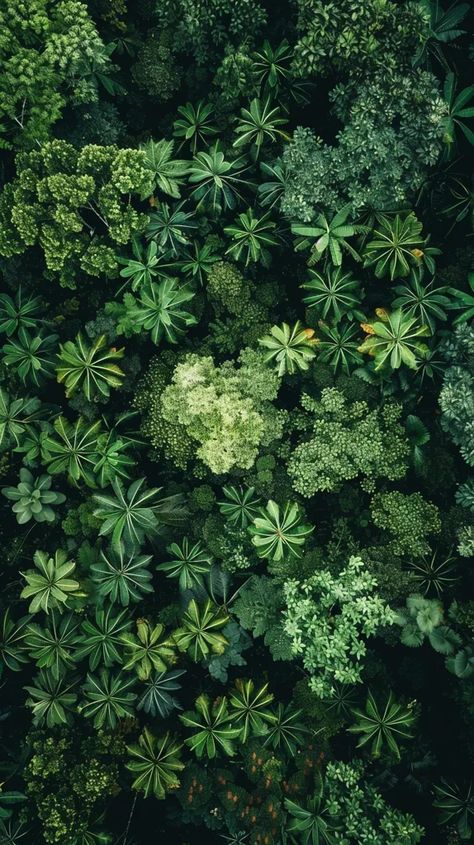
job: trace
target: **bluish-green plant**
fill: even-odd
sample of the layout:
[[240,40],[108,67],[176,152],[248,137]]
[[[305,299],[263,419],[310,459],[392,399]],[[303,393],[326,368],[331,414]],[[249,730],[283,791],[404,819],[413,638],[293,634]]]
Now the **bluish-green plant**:
[[52,478],[48,475],[42,475],[35,478],[27,468],[22,467],[19,474],[20,480],[17,486],[4,488],[1,493],[10,501],[14,502],[12,509],[15,514],[18,524],[22,525],[32,520],[39,523],[47,522],[52,524],[56,517],[54,506],[65,502],[66,496],[62,493],[51,490]]

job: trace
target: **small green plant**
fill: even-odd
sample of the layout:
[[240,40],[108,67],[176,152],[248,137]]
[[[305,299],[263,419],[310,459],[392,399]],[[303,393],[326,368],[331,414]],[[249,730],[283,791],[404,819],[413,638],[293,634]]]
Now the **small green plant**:
[[181,684],[176,680],[186,674],[185,670],[174,669],[170,671],[165,671],[151,676],[144,684],[144,690],[138,701],[137,708],[154,717],[165,718],[171,714],[174,709],[182,709],[178,700],[174,697],[174,693],[181,688]]
[[44,411],[42,407],[41,402],[38,398],[25,396],[17,398],[12,398],[5,389],[0,388],[0,447],[4,448],[10,444],[17,446],[23,441],[27,434],[33,430],[33,424],[44,417]]
[[377,319],[360,324],[367,334],[364,341],[358,348],[359,353],[368,353],[374,360],[376,372],[385,368],[398,369],[403,364],[412,369],[417,369],[421,359],[425,358],[430,349],[419,339],[431,335],[429,326],[418,324],[415,318],[406,315],[399,309],[391,314],[382,309],[377,309]]
[[157,570],[167,573],[167,578],[178,578],[178,581],[180,590],[188,590],[203,584],[203,576],[209,573],[212,561],[212,556],[203,549],[202,545],[199,541],[192,545],[190,544],[188,539],[184,538],[181,544],[173,543],[168,547],[168,551],[173,555],[173,559],[162,563],[157,566]]
[[454,302],[451,304],[451,308],[462,311],[459,315],[455,317],[454,325],[457,325],[469,322],[474,316],[474,270],[468,273],[468,280],[469,291],[464,291],[453,288],[449,288],[448,291],[454,298]]
[[173,125],[173,133],[176,138],[182,138],[181,147],[188,141],[193,154],[195,154],[199,146],[208,146],[211,139],[216,135],[218,130],[212,122],[211,117],[214,113],[214,106],[201,100],[194,105],[189,102],[186,105],[178,107],[177,111],[181,117],[176,120]]
[[286,829],[289,833],[297,835],[300,842],[304,845],[336,845],[338,840],[336,831],[338,827],[337,822],[333,817],[324,799],[324,783],[320,775],[317,780],[317,787],[314,795],[308,798],[304,804],[285,798],[285,807],[290,817],[286,824]]
[[377,278],[389,277],[392,281],[397,278],[408,276],[412,268],[420,264],[424,256],[425,240],[422,235],[422,223],[418,221],[414,214],[410,213],[405,218],[397,214],[394,218],[384,216],[380,217],[378,227],[373,230],[374,237],[366,244],[363,255],[365,267],[375,267],[375,274]]
[[184,764],[180,759],[180,750],[182,745],[168,734],[160,738],[156,738],[149,729],[145,728],[137,743],[126,747],[131,759],[125,766],[136,776],[131,788],[144,793],[145,798],[152,796],[159,799],[165,798],[167,791],[173,790],[179,787],[180,783],[176,773],[184,769]]
[[61,609],[67,606],[71,598],[85,596],[81,590],[79,582],[69,577],[74,572],[76,565],[74,561],[68,559],[67,551],[57,550],[53,557],[48,557],[48,553],[37,550],[34,555],[33,559],[36,569],[28,570],[22,574],[28,585],[22,589],[21,598],[31,598],[29,613],[36,613],[40,611],[47,613],[53,609]]
[[364,292],[359,281],[355,279],[350,271],[345,271],[340,267],[333,268],[329,266],[323,274],[314,270],[309,270],[310,278],[301,287],[310,292],[302,300],[311,308],[315,308],[319,316],[324,320],[330,319],[337,323],[345,314],[351,319],[355,318],[361,320],[364,316],[359,308]]
[[163,202],[156,205],[155,210],[150,214],[146,231],[147,238],[154,240],[161,254],[175,258],[185,253],[184,248],[190,244],[190,237],[196,228],[196,223],[192,213],[183,210],[184,202],[182,201],[170,207],[167,203]]
[[79,711],[87,718],[93,720],[94,727],[98,729],[104,728],[114,730],[121,719],[133,718],[134,712],[133,705],[137,695],[131,691],[135,683],[135,678],[127,678],[120,673],[114,675],[107,669],[102,669],[99,675],[87,674],[86,682],[83,686],[83,691],[85,698],[79,706]]
[[10,609],[8,609],[4,612],[0,634],[0,658],[5,666],[11,671],[20,671],[23,664],[28,662],[28,658],[26,654],[27,650],[25,641],[27,633],[27,626],[30,621],[30,615],[22,617],[16,621],[11,618]]
[[221,631],[229,620],[229,616],[208,599],[201,607],[194,598],[183,615],[181,627],[173,631],[172,636],[180,651],[187,652],[193,661],[197,662],[212,653],[219,655],[223,653],[227,645],[227,640]]
[[74,341],[68,341],[60,346],[59,359],[60,363],[57,369],[57,380],[65,385],[67,398],[72,396],[80,389],[88,400],[95,400],[100,397],[107,398],[110,394],[110,387],[119,388],[125,375],[115,362],[123,357],[124,349],[108,348],[105,334],[100,336],[90,346],[79,333]]
[[248,525],[258,514],[261,501],[255,494],[255,488],[251,487],[245,488],[229,485],[223,487],[222,491],[225,497],[225,501],[218,502],[220,511],[233,525],[235,525],[245,529]]
[[282,749],[291,757],[295,757],[299,749],[303,747],[308,740],[309,730],[299,717],[302,715],[302,710],[294,710],[291,705],[284,705],[279,702],[273,715],[274,717],[266,729],[263,743],[264,747],[269,747],[275,749]]
[[83,480],[89,487],[95,487],[94,468],[100,457],[97,446],[98,437],[101,430],[101,420],[89,424],[80,417],[72,424],[62,415],[54,420],[53,429],[42,442],[42,460],[51,475],[66,473],[70,481],[75,484]]
[[433,806],[440,811],[439,820],[439,825],[454,824],[461,840],[466,841],[470,841],[474,824],[474,797],[471,782],[463,793],[459,786],[444,779],[442,779],[441,785],[434,785],[435,799]]
[[54,506],[63,503],[66,499],[65,495],[51,489],[52,479],[50,475],[42,475],[35,478],[29,470],[24,467],[20,469],[20,481],[17,487],[7,487],[2,490],[2,494],[9,500],[14,502],[12,509],[16,516],[18,524],[22,525],[32,520],[39,523],[47,522],[52,524],[56,517]]
[[201,694],[195,702],[195,711],[185,713],[179,717],[185,727],[192,728],[194,733],[184,741],[199,758],[204,757],[212,759],[222,752],[227,756],[233,756],[235,752],[235,740],[241,735],[241,728],[232,726],[232,717],[228,711],[228,701],[224,696],[212,703],[207,695]]
[[262,89],[268,89],[273,92],[286,82],[291,77],[290,64],[293,54],[290,45],[286,39],[281,42],[278,46],[273,47],[266,38],[261,49],[256,51],[253,55],[255,75]]
[[100,536],[111,536],[111,545],[114,550],[119,551],[122,547],[133,550],[141,546],[145,538],[154,536],[159,530],[159,521],[157,513],[160,507],[158,496],[161,488],[143,489],[146,479],[142,478],[135,481],[124,491],[118,479],[114,479],[112,486],[115,496],[96,494],[94,498],[98,505],[93,514],[103,522],[100,529]]
[[101,549],[100,560],[91,565],[91,575],[101,597],[110,599],[113,604],[119,603],[123,606],[139,602],[145,595],[153,592],[152,574],[147,567],[152,559],[151,555],[144,555],[132,553],[126,554],[121,546],[117,551],[112,550],[105,552]]
[[253,680],[236,679],[235,688],[229,692],[230,718],[233,724],[240,728],[240,741],[244,743],[252,736],[260,736],[266,734],[269,726],[275,722],[275,716],[269,707],[275,697],[268,690],[268,682],[256,689]]
[[[164,337],[168,342],[176,344],[187,328],[196,324],[197,320],[192,314],[183,309],[183,304],[193,299],[195,293],[185,286],[179,287],[177,279],[169,278],[157,283],[151,282],[143,285],[140,291],[139,298],[135,300],[130,294],[125,297],[127,318],[136,329],[145,331],[150,333],[151,339],[157,346]],[[127,301],[129,296],[131,301]]]
[[235,131],[238,137],[233,143],[234,148],[239,148],[250,144],[255,151],[255,157],[258,158],[262,146],[267,142],[274,142],[281,138],[289,141],[289,135],[280,128],[287,123],[287,119],[281,115],[279,107],[271,104],[270,97],[264,102],[258,98],[254,98],[250,104],[249,109],[243,108]]
[[232,242],[225,254],[230,256],[237,261],[243,260],[246,265],[259,262],[267,268],[271,262],[271,255],[269,247],[278,246],[280,242],[279,237],[273,233],[277,224],[271,220],[269,212],[260,217],[255,217],[252,209],[248,209],[246,212],[239,214],[234,224],[224,228],[224,233],[231,238]]
[[227,160],[219,145],[215,144],[208,152],[199,152],[195,155],[190,170],[189,183],[194,186],[191,196],[198,203],[198,207],[208,208],[212,213],[234,209],[238,200],[243,198],[242,192],[250,183],[244,176],[247,170],[247,163],[245,157],[241,156],[231,161]]
[[333,327],[320,320],[317,332],[317,352],[318,360],[331,366],[334,372],[342,371],[345,375],[350,375],[355,368],[363,363],[363,356],[359,353],[360,339],[359,331],[352,323],[343,321]]
[[54,334],[44,336],[41,331],[32,337],[22,325],[18,332],[18,336],[9,340],[2,348],[3,356],[3,362],[7,367],[11,367],[17,373],[23,384],[40,386],[47,380],[54,377],[56,362],[56,353],[58,336]]
[[21,328],[37,330],[38,324],[42,323],[41,314],[45,304],[40,296],[34,296],[30,294],[26,299],[23,295],[21,285],[20,285],[17,291],[14,299],[9,295],[4,293],[0,294],[0,333],[4,333],[9,337],[17,333]]
[[124,660],[123,666],[124,670],[135,670],[139,679],[143,681],[149,679],[153,671],[164,672],[177,661],[174,640],[164,634],[164,627],[160,622],[153,626],[145,619],[138,619],[136,624],[137,634],[127,632],[120,635],[125,647]]
[[455,558],[451,555],[441,557],[436,549],[433,553],[416,560],[410,561],[409,565],[415,580],[423,592],[425,597],[430,593],[435,592],[439,599],[443,591],[460,579],[455,573],[456,569]]
[[404,285],[397,285],[394,289],[397,296],[392,303],[393,309],[400,309],[408,316],[412,316],[420,323],[429,327],[431,333],[434,333],[437,321],[442,322],[447,321],[447,312],[452,306],[452,300],[445,294],[450,292],[448,288],[434,286],[434,278],[427,285],[423,284],[421,272],[423,268],[419,270],[412,270],[409,278]]
[[282,514],[278,504],[270,499],[265,508],[260,508],[260,515],[255,517],[248,529],[252,537],[252,542],[256,549],[259,556],[275,561],[279,561],[287,554],[297,557],[301,557],[301,551],[308,535],[314,530],[313,526],[301,522],[301,511],[296,503],[287,503]]
[[343,252],[347,252],[355,261],[361,261],[360,255],[349,242],[348,239],[367,230],[363,225],[347,223],[351,212],[351,205],[346,205],[329,220],[324,213],[318,215],[314,225],[291,224],[291,232],[299,236],[295,248],[298,251],[310,248],[311,252],[308,263],[310,266],[318,262],[324,257],[326,262],[337,267],[342,266]]
[[446,147],[447,158],[451,158],[458,145],[457,131],[460,130],[470,144],[474,146],[474,133],[465,120],[474,117],[474,107],[472,103],[474,96],[474,85],[471,85],[457,93],[457,82],[455,73],[450,70],[446,76],[443,89],[443,97],[448,106],[448,114],[443,118],[444,136],[444,140]]
[[310,675],[309,686],[318,698],[325,700],[331,697],[337,684],[353,685],[362,682],[363,661],[367,651],[367,640],[375,635],[383,627],[394,623],[396,615],[376,591],[377,580],[368,570],[360,557],[351,556],[346,567],[336,575],[327,569],[318,569],[309,577],[300,581],[295,578],[287,580],[282,587],[286,608],[283,612],[283,628],[289,639],[291,651],[295,657],[301,658],[304,668]]
[[401,628],[401,642],[405,645],[411,647],[419,647],[427,639],[434,650],[444,655],[452,655],[461,644],[461,639],[448,625],[444,624],[444,616],[442,604],[436,599],[428,599],[420,595],[412,594],[406,600],[406,607],[399,610],[396,622]]
[[132,246],[133,258],[122,257],[118,256],[117,261],[124,266],[119,275],[130,282],[133,291],[139,290],[142,286],[150,284],[158,272],[159,259],[157,255],[158,246],[155,241],[151,241],[147,247],[143,247],[138,238],[132,238]]
[[49,670],[43,669],[34,679],[35,686],[26,686],[25,690],[30,694],[25,704],[33,711],[33,723],[37,726],[45,726],[50,729],[63,725],[73,725],[73,715],[76,709],[77,694],[75,690],[77,681],[76,679],[69,680],[64,677],[55,678]]
[[265,362],[274,363],[279,376],[286,374],[294,375],[298,371],[305,371],[309,369],[309,365],[316,355],[315,346],[318,342],[314,335],[314,329],[304,329],[298,320],[292,328],[284,322],[281,326],[273,326],[269,334],[259,339],[258,343],[269,351],[265,353]]
[[28,626],[25,643],[29,651],[30,657],[34,659],[38,668],[44,668],[49,670],[53,678],[57,680],[75,667],[75,648],[78,642],[78,634],[80,626],[80,621],[75,613],[62,614],[58,611],[53,611],[44,626],[32,621]]
[[76,654],[77,660],[81,660],[87,657],[89,661],[89,667],[93,672],[101,665],[109,667],[116,663],[122,664],[122,634],[130,630],[132,623],[128,610],[124,609],[116,613],[112,604],[108,604],[105,609],[96,609],[94,620],[86,619],[82,624],[82,638],[78,646]]
[[[185,182],[185,178],[188,172],[189,163],[185,160],[173,159],[174,142],[162,139],[158,142],[150,140],[141,147],[145,155],[145,166],[154,187],[174,198],[180,198],[180,188]],[[149,194],[148,185],[141,198],[145,199]]]
[[379,757],[385,744],[392,755],[400,760],[400,750],[398,744],[398,740],[414,738],[410,730],[417,718],[414,701],[406,706],[396,702],[391,691],[384,706],[381,710],[372,694],[369,690],[364,712],[356,708],[353,712],[357,719],[356,723],[347,729],[352,734],[361,734],[357,747],[363,747],[370,744],[372,757]]

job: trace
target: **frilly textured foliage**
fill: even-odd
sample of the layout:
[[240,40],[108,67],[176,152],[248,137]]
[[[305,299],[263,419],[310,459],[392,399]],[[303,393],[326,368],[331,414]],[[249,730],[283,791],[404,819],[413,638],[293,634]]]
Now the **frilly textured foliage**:
[[321,393],[321,398],[318,402],[303,394],[301,404],[307,415],[307,427],[311,433],[309,439],[305,439],[292,451],[288,464],[288,471],[295,490],[306,498],[318,492],[328,492],[337,490],[343,482],[356,478],[361,475],[372,480],[380,476],[394,480],[404,477],[407,469],[408,444],[403,428],[400,424],[401,409],[400,405],[388,404],[381,410],[370,410],[366,402],[349,403],[343,394],[335,388],[325,388]]
[[288,580],[284,586],[286,607],[284,611],[284,630],[290,638],[292,653],[301,658],[304,666],[310,676],[310,688],[321,698],[331,697],[335,682],[346,684],[360,683],[363,660],[367,650],[365,639],[375,635],[380,627],[393,624],[395,615],[376,593],[377,581],[365,568],[361,558],[352,557],[337,577],[323,569],[303,582]]

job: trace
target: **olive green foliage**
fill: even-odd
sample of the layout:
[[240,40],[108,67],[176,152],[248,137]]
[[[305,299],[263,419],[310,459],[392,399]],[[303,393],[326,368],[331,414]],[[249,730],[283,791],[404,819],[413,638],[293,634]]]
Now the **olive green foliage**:
[[27,3],[17,3],[13,0],[7,0],[0,11],[0,64],[2,80],[0,84],[0,145],[30,149],[49,140],[51,128],[59,119],[66,104],[81,104],[99,100],[98,76],[108,74],[112,68],[109,53],[99,34],[95,23],[89,15],[87,5],[77,0],[62,0],[58,4],[47,0],[33,0]]
[[125,750],[122,737],[106,733],[84,736],[66,729],[53,736],[42,730],[32,731],[28,737],[31,749],[31,756],[25,771],[26,792],[36,807],[43,826],[43,835],[48,845],[54,845],[74,836],[86,835],[97,815],[98,809],[104,800],[110,799],[118,790],[119,766],[124,756]]
[[152,191],[151,175],[146,166],[145,154],[142,150],[90,145],[78,150],[61,140],[47,141],[39,150],[19,154],[17,161],[17,177],[6,186],[0,198],[0,217],[2,233],[0,241],[0,254],[5,256],[20,255],[29,247],[38,244],[43,252],[46,267],[51,279],[58,279],[63,286],[74,287],[78,274],[83,273],[96,277],[103,275],[117,276],[118,268],[115,253],[119,245],[126,244],[134,234],[144,229],[147,217],[132,206],[131,197]]

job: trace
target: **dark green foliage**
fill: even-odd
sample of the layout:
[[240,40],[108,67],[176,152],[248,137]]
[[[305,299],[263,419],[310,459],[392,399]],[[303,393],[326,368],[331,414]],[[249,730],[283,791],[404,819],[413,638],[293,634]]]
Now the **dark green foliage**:
[[355,724],[348,729],[350,733],[361,734],[358,744],[358,748],[369,744],[372,756],[379,757],[386,742],[390,752],[396,757],[400,757],[398,742],[399,738],[413,738],[410,729],[416,719],[416,714],[413,703],[405,707],[396,702],[391,692],[384,706],[379,707],[370,690],[364,711],[354,710],[354,714],[357,718]]
[[0,589],[0,845],[218,845],[456,845],[473,840],[472,772],[473,744],[474,371],[473,104],[471,3],[433,0],[2,0],[0,17],[0,468],[2,499]]
[[429,14],[422,4],[388,2],[381,4],[374,0],[370,0],[362,6],[355,0],[349,0],[342,7],[332,0],[298,0],[297,4],[299,12],[297,26],[301,36],[295,50],[294,69],[299,75],[318,74],[327,74],[330,70],[345,73],[348,67],[354,73],[363,70],[377,70],[381,56],[388,70],[398,66],[409,66],[413,55],[428,36]]
[[87,5],[77,0],[61,0],[60,4],[42,0],[37,0],[19,5],[8,0],[0,12],[0,28],[2,35],[0,46],[0,58],[2,77],[0,92],[2,117],[1,130],[3,146],[31,148],[48,140],[52,127],[60,118],[64,107],[68,102],[78,104],[96,101],[99,95],[99,79],[105,80],[111,69],[110,54],[100,37],[95,24],[89,15]]
[[98,587],[98,594],[104,597],[110,597],[111,602],[127,605],[131,602],[139,602],[144,594],[152,592],[153,588],[151,584],[152,576],[147,567],[151,559],[150,555],[125,554],[121,546],[117,552],[112,550],[106,554],[102,549],[100,560],[91,566],[91,574]]
[[387,531],[392,535],[391,546],[395,554],[404,554],[416,556],[422,556],[428,553],[430,548],[427,539],[431,535],[439,533],[440,529],[439,512],[435,505],[425,500],[420,493],[406,494],[396,491],[377,494],[372,499],[371,507],[372,517],[376,526]]
[[169,32],[152,29],[145,40],[141,44],[136,63],[132,66],[132,78],[135,84],[150,97],[160,102],[169,100],[179,89],[181,81],[182,71],[174,56],[172,41]]

